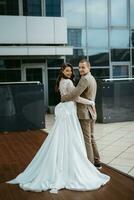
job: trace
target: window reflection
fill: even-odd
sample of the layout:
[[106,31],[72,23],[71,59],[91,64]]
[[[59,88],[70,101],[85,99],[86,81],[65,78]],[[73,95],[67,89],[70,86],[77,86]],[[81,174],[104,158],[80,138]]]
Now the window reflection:
[[97,47],[95,48],[102,47],[108,47],[108,30],[88,30],[88,46],[91,47]]
[[113,78],[127,78],[128,76],[128,65],[113,65]]
[[132,64],[134,67],[134,49],[132,49]]
[[79,69],[77,68],[78,69],[74,69],[74,73],[75,77],[74,76],[75,80],[75,84],[76,86],[79,81],[80,77]]
[[108,24],[108,19],[107,14],[108,16],[107,0],[87,0],[87,11],[88,15],[87,13],[88,17],[87,18],[88,22],[88,26],[91,27],[106,27]]
[[119,48],[117,47],[124,48],[129,46],[129,30],[111,30],[111,32],[110,43],[111,47],[115,47]]
[[92,50],[90,48],[88,53],[89,55],[89,60],[91,64],[91,66],[109,66],[109,55],[108,51],[102,49],[100,50]]
[[134,0],[130,0],[130,12],[131,16],[130,17],[131,25],[134,29]]
[[111,25],[114,26],[126,26],[127,24],[127,0],[111,0]]
[[134,47],[134,28],[131,32],[131,46]]
[[112,49],[111,52],[111,60],[114,61],[130,61],[130,49]]
[[58,104],[60,101],[60,96],[59,92],[55,92],[55,88],[56,80],[58,76],[60,70],[58,69],[49,69],[48,72],[48,90],[49,104],[51,106]]
[[134,66],[132,69],[132,75],[134,79]]
[[66,56],[66,62],[70,63],[74,66],[78,66],[80,60],[87,57],[85,55],[85,50],[83,49],[74,49],[73,52],[73,56]]
[[81,26],[81,27],[85,26],[85,1],[83,0],[64,0],[64,15],[67,19],[68,26],[75,26],[73,27]]
[[104,68],[100,69],[100,68],[95,69],[91,68],[91,72],[93,76],[97,79],[105,79],[109,78],[109,69],[108,68]]

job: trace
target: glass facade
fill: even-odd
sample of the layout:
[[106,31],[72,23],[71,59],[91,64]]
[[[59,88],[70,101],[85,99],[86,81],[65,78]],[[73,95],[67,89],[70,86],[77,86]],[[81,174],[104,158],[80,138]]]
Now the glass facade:
[[85,4],[83,0],[63,0],[63,8],[64,14],[63,12],[64,17],[68,18],[67,19],[67,23],[69,27],[85,27]]
[[134,0],[130,0],[130,23],[132,28],[134,29]]
[[126,26],[128,25],[128,21],[127,8],[127,0],[113,0],[109,1],[111,2],[111,26]]
[[130,61],[130,49],[111,49],[111,60],[114,61],[118,61],[116,62],[121,61]]
[[[91,64],[98,79],[101,77],[99,71],[99,70],[105,72],[105,76],[109,76],[109,78],[113,78],[117,76],[115,74],[119,74],[118,76],[131,77],[131,63],[134,63],[133,59],[134,37],[134,1],[132,0],[95,0],[74,0],[71,4],[71,1],[63,0],[63,16],[67,17],[68,29],[68,44],[73,45],[74,51],[73,56],[66,56],[66,60],[72,63],[76,68],[81,58],[85,57],[89,60]],[[117,67],[113,67],[113,62],[118,62],[119,66]],[[124,66],[124,62],[127,62],[127,67]],[[130,23],[128,22],[130,18]]]
[[124,30],[120,30],[115,29],[111,30],[110,35],[110,43],[111,47],[122,48],[130,47],[129,46],[129,31],[128,29]]
[[88,53],[89,57],[89,60],[91,64],[91,66],[96,67],[105,67],[103,66],[109,67],[109,53],[108,51],[104,49],[105,50],[101,49],[103,50],[95,49],[89,49]]
[[108,24],[108,17],[107,19],[108,13],[107,0],[87,0],[87,25],[88,27],[97,28],[107,28]]
[[99,29],[100,30],[88,30],[88,37],[87,39],[88,47],[93,48],[91,47],[96,48],[108,48],[108,32],[107,30],[103,30]]

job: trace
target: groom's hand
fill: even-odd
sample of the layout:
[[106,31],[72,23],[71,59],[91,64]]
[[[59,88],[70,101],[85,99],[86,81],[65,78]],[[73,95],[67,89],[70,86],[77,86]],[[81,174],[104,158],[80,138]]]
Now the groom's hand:
[[65,102],[66,100],[65,99],[65,95],[64,95],[62,96],[61,97],[61,102]]

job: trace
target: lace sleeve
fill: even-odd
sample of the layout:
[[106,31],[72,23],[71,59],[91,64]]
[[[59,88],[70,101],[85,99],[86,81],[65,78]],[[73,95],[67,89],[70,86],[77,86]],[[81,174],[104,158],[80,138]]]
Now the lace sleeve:
[[[79,103],[89,105],[93,105],[91,106],[95,105],[94,101],[89,100],[79,96],[73,100]],[[74,88],[75,90],[75,86],[74,86],[72,81],[68,79],[67,90],[68,93],[72,91],[73,91]]]

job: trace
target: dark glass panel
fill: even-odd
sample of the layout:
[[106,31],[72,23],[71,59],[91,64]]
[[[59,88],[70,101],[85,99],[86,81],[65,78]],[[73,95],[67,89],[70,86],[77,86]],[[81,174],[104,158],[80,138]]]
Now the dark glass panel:
[[98,52],[97,54],[97,52],[89,56],[89,60],[91,64],[91,66],[109,66],[109,53],[107,52]]
[[26,16],[41,16],[41,0],[23,0],[23,15]]
[[64,62],[64,60],[62,59],[47,59],[47,62],[48,68],[54,67],[57,68],[57,67],[61,67],[61,66]]
[[20,68],[21,66],[21,61],[20,60],[12,59],[0,59],[0,68]]
[[19,0],[0,0],[0,15],[18,15],[19,14],[18,1]]
[[46,0],[46,16],[56,16],[54,17],[58,16],[57,17],[61,16],[61,1],[59,0]]
[[130,50],[128,49],[112,49],[111,52],[111,60],[114,61],[130,61]]
[[14,82],[21,81],[21,71],[19,70],[0,70],[0,82]]
[[60,102],[60,96],[59,92],[55,92],[55,88],[56,80],[58,76],[60,70],[55,69],[51,69],[51,71],[49,68],[48,73],[48,90],[49,104],[51,106],[53,106]]
[[116,78],[127,78],[128,76],[128,65],[113,65],[113,77]]
[[93,76],[97,79],[105,79],[109,78],[109,69],[108,68],[104,68],[100,69],[101,68],[97,69],[98,68],[94,69],[91,68],[91,72]]

